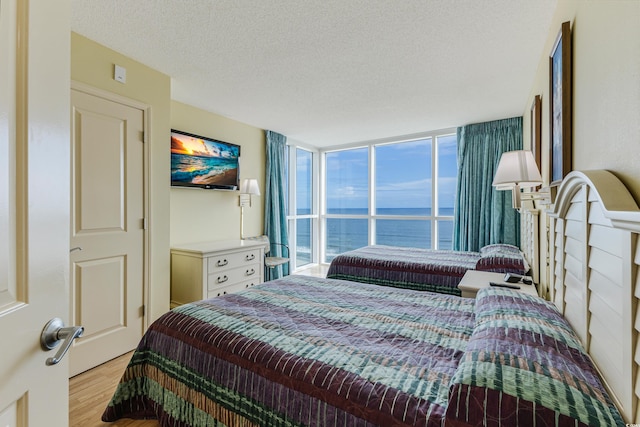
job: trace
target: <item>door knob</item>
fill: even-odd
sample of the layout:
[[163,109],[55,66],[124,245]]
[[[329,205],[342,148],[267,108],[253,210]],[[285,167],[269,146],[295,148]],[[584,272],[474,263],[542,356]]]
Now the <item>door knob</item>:
[[46,351],[53,349],[59,345],[62,340],[64,340],[62,347],[58,351],[56,355],[47,359],[45,364],[49,366],[57,364],[62,359],[69,349],[74,339],[82,336],[84,329],[82,326],[65,327],[63,321],[59,318],[53,318],[45,326],[42,332],[40,341],[42,349]]

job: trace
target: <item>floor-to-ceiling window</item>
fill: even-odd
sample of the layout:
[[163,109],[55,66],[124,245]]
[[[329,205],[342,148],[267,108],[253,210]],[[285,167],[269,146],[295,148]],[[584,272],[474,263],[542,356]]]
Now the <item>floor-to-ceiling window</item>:
[[427,133],[421,138],[408,141],[388,142],[332,151],[324,152],[324,192],[325,197],[323,262],[329,262],[339,253],[371,244],[378,244],[439,249],[452,249],[453,214],[457,174],[457,154],[456,137],[454,131]]
[[435,146],[437,157],[435,164],[437,169],[437,174],[435,184],[435,190],[437,206],[437,210],[435,220],[437,232],[437,249],[452,249],[453,225],[454,211],[457,182],[457,138],[455,134],[449,134],[436,136],[436,144]]
[[375,207],[374,224],[375,225],[375,244],[427,248],[431,248],[431,225],[430,221],[432,201],[431,177],[432,173],[432,137],[419,140],[373,146],[374,203]]
[[309,264],[318,262],[316,253],[318,228],[317,186],[318,178],[317,153],[294,145],[289,145],[287,152],[287,160],[288,212],[287,216],[292,265],[292,270]]
[[324,223],[325,239],[325,260],[330,260],[340,253],[367,245],[369,233],[369,147],[328,152],[325,154],[325,219]]
[[454,206],[457,176],[457,141],[454,129],[446,131],[425,133],[421,138],[402,141],[388,141],[326,151],[321,153],[290,143],[287,155],[288,214],[289,236],[293,269],[320,262],[330,262],[337,254],[371,244],[378,244],[439,249],[452,249]]

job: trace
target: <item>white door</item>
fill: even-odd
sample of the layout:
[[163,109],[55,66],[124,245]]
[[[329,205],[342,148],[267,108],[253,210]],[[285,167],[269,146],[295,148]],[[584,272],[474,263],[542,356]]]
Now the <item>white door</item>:
[[83,336],[75,341],[70,356],[70,376],[75,375],[134,349],[143,335],[144,227],[144,111],[115,96],[88,89],[72,89],[71,94],[71,199],[71,302],[71,321],[85,327]]
[[41,349],[39,341],[42,329],[50,319],[60,317],[68,327],[69,203],[69,129],[70,5],[68,0],[0,0],[0,338],[0,426],[64,426],[68,424],[68,357],[49,367],[44,362],[61,348],[46,352]]

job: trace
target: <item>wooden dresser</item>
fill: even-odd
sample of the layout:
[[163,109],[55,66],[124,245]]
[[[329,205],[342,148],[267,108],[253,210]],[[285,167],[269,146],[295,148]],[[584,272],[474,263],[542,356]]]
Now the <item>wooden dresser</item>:
[[241,240],[230,240],[228,241],[216,241],[179,245],[171,248],[171,308],[190,302],[219,296],[238,291],[263,282],[264,260],[264,243],[259,241]]

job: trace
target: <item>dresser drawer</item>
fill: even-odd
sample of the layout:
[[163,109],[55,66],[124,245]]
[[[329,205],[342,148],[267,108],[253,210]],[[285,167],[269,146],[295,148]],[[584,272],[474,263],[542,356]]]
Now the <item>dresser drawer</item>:
[[216,255],[209,257],[207,262],[209,274],[213,274],[215,272],[240,267],[248,264],[257,263],[260,256],[260,251],[258,248],[253,250]]
[[207,294],[207,298],[211,298],[218,297],[233,293],[238,291],[242,289],[237,285],[228,285],[230,286],[225,286],[217,287],[219,288],[213,290],[209,290]]
[[207,298],[212,298],[221,296],[237,292],[251,287],[259,284],[259,280],[255,280],[231,285],[218,287],[208,291],[207,294]]
[[210,291],[223,286],[227,286],[250,280],[255,277],[258,281],[260,277],[260,264],[254,264],[256,263],[233,269],[224,270],[220,270],[208,275],[207,288]]

